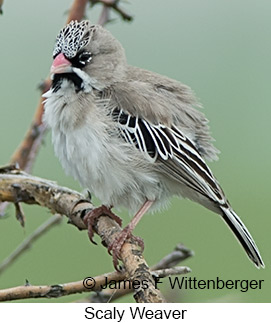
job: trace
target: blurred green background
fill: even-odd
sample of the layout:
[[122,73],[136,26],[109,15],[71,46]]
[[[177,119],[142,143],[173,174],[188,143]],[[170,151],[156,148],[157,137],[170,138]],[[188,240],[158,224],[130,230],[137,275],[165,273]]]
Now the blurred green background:
[[[129,63],[169,76],[191,86],[204,107],[218,148],[222,151],[219,162],[210,165],[219,180],[234,208],[249,228],[259,247],[266,265],[266,270],[257,270],[249,260],[227,227],[218,216],[191,202],[173,199],[171,207],[165,212],[145,216],[136,229],[135,234],[145,238],[145,257],[150,265],[155,263],[174,248],[177,243],[182,242],[188,247],[195,251],[195,256],[184,263],[193,269],[191,276],[200,279],[214,279],[218,276],[222,279],[264,279],[263,289],[244,292],[233,290],[214,291],[202,290],[171,291],[165,278],[162,289],[169,301],[196,302],[270,302],[270,229],[271,225],[270,210],[270,163],[271,157],[270,136],[271,111],[270,106],[271,2],[267,0],[204,0],[130,0],[130,4],[122,4],[135,18],[131,24],[122,21],[118,18],[106,27],[121,41],[126,51]],[[0,164],[6,164],[14,150],[21,140],[32,119],[39,97],[37,85],[48,74],[55,37],[66,21],[66,12],[72,0],[29,0],[4,3],[4,15],[0,17],[0,145],[1,149]],[[34,285],[65,283],[112,271],[112,262],[104,247],[91,245],[85,232],[80,232],[74,227],[66,224],[66,219],[61,225],[56,227],[44,236],[12,266],[0,276],[0,289],[24,284],[26,278]],[[38,226],[51,216],[47,210],[34,206],[24,206],[27,227],[23,230],[15,219],[13,206],[9,207],[7,217],[0,220],[0,262]],[[74,189],[81,190],[78,184],[65,174],[53,152],[49,133],[36,161],[33,173]],[[54,300],[26,300],[33,302],[59,302],[77,300],[85,295],[76,295]],[[87,11],[88,18],[95,22],[101,9],[98,7]],[[122,215],[125,225],[130,219],[125,211]],[[127,297],[121,301],[131,301],[133,297]]]

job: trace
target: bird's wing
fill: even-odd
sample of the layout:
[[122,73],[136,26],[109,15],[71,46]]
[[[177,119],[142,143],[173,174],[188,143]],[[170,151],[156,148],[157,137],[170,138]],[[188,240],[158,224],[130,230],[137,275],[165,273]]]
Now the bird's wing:
[[[165,119],[165,124],[154,119],[153,123],[139,113],[138,114],[129,112],[117,101],[111,98],[110,109],[110,115],[117,125],[123,138],[141,152],[149,162],[154,163],[161,171],[175,180],[185,184],[192,189],[219,204],[224,206],[227,202],[226,199],[217,181],[208,167],[202,158],[195,145],[177,126]],[[136,101],[132,101],[129,106],[131,112],[131,105]]]
[[126,82],[118,82],[112,85],[110,89],[112,93],[112,99],[118,106],[132,115],[139,115],[146,120],[154,124],[161,123],[167,126],[174,124],[182,130],[183,134],[192,140],[201,156],[211,161],[218,159],[217,154],[220,152],[214,147],[212,138],[209,131],[208,121],[203,113],[198,109],[200,105],[197,101],[191,89],[187,86],[171,79],[140,69],[130,71],[134,79]]
[[[146,158],[165,175],[178,182],[184,184],[200,196],[205,197],[205,199],[197,198],[198,202],[220,214],[227,224],[231,229],[247,253],[250,259],[254,262],[257,267],[265,267],[258,249],[252,237],[241,220],[232,209],[223,192],[220,186],[207,165],[204,161],[195,143],[187,134],[183,132],[179,124],[174,124],[174,119],[167,116],[153,111],[148,111],[141,112],[144,106],[138,106],[140,98],[134,97],[134,100],[129,100],[128,95],[124,101],[113,95],[111,91],[109,102],[110,114],[125,141],[129,143],[136,149],[141,151],[142,155]],[[155,102],[151,108],[155,108],[157,103],[154,97]],[[211,205],[205,202],[207,198]],[[158,112],[160,107],[158,99]],[[147,93],[142,93],[143,98]],[[201,127],[200,122],[197,126]]]

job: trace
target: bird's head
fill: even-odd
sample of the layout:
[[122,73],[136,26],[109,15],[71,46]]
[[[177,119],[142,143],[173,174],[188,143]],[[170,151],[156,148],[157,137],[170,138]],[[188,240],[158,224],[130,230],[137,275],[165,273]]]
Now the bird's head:
[[99,25],[93,25],[86,20],[81,22],[73,21],[71,22],[61,30],[57,37],[53,53],[53,63],[51,67],[52,83],[53,91],[57,92],[62,86],[63,80],[67,80],[71,86],[73,85],[76,92],[83,91],[90,92],[93,87],[101,90],[119,79],[124,73],[126,62],[124,50],[121,45],[109,32]]

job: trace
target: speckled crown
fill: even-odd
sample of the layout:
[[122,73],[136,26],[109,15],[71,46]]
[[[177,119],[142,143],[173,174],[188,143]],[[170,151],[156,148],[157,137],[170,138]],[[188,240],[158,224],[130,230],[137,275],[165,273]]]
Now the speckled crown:
[[91,25],[89,21],[85,20],[81,22],[76,21],[72,21],[66,26],[61,30],[56,39],[56,42],[53,53],[53,58],[57,55],[62,52],[67,58],[71,58],[75,57],[79,50],[86,46],[90,41],[91,35],[90,30],[91,32]]

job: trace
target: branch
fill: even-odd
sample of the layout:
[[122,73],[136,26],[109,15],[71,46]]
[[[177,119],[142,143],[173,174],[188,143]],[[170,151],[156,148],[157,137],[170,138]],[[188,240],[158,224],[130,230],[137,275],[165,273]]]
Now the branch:
[[[179,263],[190,257],[195,253],[189,249],[182,244],[178,244],[173,251],[162,259],[155,265],[150,268],[153,276],[162,277],[173,275],[177,275],[186,274],[192,271],[187,267],[174,267]],[[93,294],[89,297],[82,301],[89,302],[99,302],[99,303],[103,302],[105,303],[114,300],[119,299],[119,298],[131,293],[134,290],[127,288],[123,282],[117,289],[108,288],[94,295]]]
[[102,26],[103,26],[108,22],[110,21],[110,17],[109,12],[110,14],[110,9],[109,7],[104,5],[102,9],[102,11],[98,20],[97,23],[98,24]]
[[[135,240],[132,238],[125,242],[121,250],[120,255],[122,261],[125,269],[131,281],[135,281],[139,286],[144,286],[144,282],[146,282],[149,288],[145,289],[141,288],[135,290],[134,299],[139,303],[152,303],[165,302],[165,301],[160,291],[155,288],[155,283],[149,268],[141,252],[140,248]],[[102,239],[102,244],[108,247],[115,239],[121,231],[121,229],[117,223],[110,218],[106,217],[107,219],[107,224],[105,227],[105,222],[100,220],[105,216],[101,216],[97,222],[95,229],[97,233]]]
[[84,287],[86,286],[85,280],[63,284],[54,285],[46,286],[33,286],[27,283],[26,285],[2,290],[0,290],[0,301],[6,301],[22,299],[31,298],[53,298],[60,297],[77,293],[96,291],[100,290],[102,285],[106,284],[106,279],[111,280],[119,281],[120,280],[125,279],[125,275],[118,272],[115,272],[106,274],[100,276],[94,277],[96,283],[93,288]]
[[153,270],[159,270],[164,269],[171,268],[190,257],[194,256],[194,252],[192,251],[182,244],[178,244],[172,252],[159,261],[156,265],[151,268]]
[[3,14],[2,5],[3,7],[3,1],[5,0],[0,0],[0,14]]
[[74,0],[74,1],[69,11],[69,14],[67,20],[67,24],[71,22],[73,20],[77,20],[79,21],[83,19],[85,15],[86,8],[88,1],[89,0]]
[[[62,284],[53,285],[37,286],[33,286],[28,283],[23,286],[19,286],[2,290],[0,290],[0,301],[8,301],[21,299],[38,298],[56,298],[73,294],[80,293],[95,291],[99,293],[102,289],[102,286],[104,286],[110,282],[126,284],[126,288],[132,283],[128,278],[126,273],[113,272],[111,273],[105,274],[92,278],[93,277],[88,277],[80,281]],[[171,268],[164,270],[158,270],[151,273],[154,275],[161,278],[172,275],[176,275],[185,274],[190,272],[189,268],[185,267],[177,267],[175,268]],[[130,292],[133,290],[128,288],[128,291]]]
[[31,247],[32,243],[36,240],[42,235],[54,226],[54,225],[59,224],[62,219],[63,218],[59,215],[55,215],[57,216],[52,217],[41,225],[28,237],[0,264],[0,275],[5,270],[25,251]]
[[[81,230],[86,228],[81,216],[95,207],[80,194],[67,188],[59,186],[53,182],[29,175],[17,169],[4,168],[0,170],[0,201],[16,202],[20,201],[29,204],[37,204],[41,206],[46,207],[53,213],[65,214],[69,219],[69,223],[73,224]],[[138,281],[142,287],[142,282],[147,280],[149,289],[138,289],[134,296],[137,302],[163,302],[164,300],[159,290],[156,290],[153,278],[148,266],[142,255],[140,248],[132,238],[125,242],[121,250],[120,257],[123,263],[128,276],[131,281]],[[107,216],[102,216],[98,218],[94,227],[95,232],[101,237],[103,246],[107,247],[112,243],[121,231],[120,226],[113,220]]]
[[133,18],[130,14],[126,13],[123,9],[119,7],[119,0],[90,0],[91,5],[93,6],[97,4],[98,3],[100,3],[104,5],[104,7],[111,8],[119,14],[123,20],[128,21],[132,21],[133,19]]

